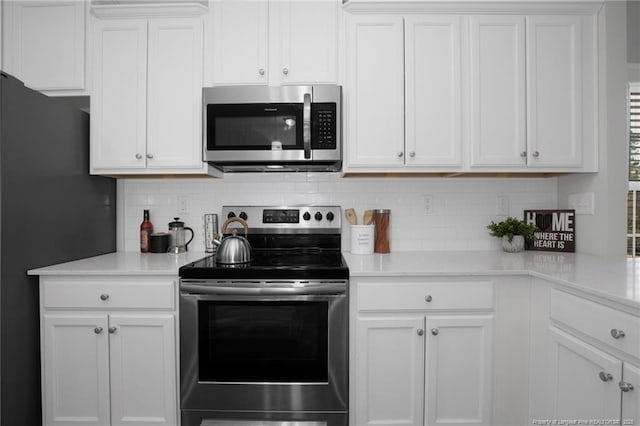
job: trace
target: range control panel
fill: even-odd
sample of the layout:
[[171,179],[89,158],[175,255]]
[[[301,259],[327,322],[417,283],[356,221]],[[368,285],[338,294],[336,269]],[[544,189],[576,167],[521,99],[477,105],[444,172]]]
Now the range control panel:
[[340,232],[341,228],[341,207],[337,206],[223,206],[222,211],[222,220],[225,221],[230,218],[238,217],[247,222],[250,231],[260,229],[261,231],[270,230],[287,230],[294,232],[297,230],[318,230],[322,229],[333,232]]

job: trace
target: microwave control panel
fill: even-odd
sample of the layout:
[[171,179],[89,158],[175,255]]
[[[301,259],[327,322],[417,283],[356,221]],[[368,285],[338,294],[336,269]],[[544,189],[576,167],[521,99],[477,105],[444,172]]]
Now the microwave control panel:
[[337,149],[336,134],[336,124],[337,120],[336,115],[336,103],[311,103],[311,130],[312,134],[311,141],[311,149]]

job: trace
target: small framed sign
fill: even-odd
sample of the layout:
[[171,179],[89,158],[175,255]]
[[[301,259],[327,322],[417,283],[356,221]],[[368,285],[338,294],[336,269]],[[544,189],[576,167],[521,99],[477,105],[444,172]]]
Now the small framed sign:
[[546,251],[565,252],[575,252],[575,210],[524,210],[524,220],[528,223],[536,224],[535,240],[526,242],[525,249],[530,250]]

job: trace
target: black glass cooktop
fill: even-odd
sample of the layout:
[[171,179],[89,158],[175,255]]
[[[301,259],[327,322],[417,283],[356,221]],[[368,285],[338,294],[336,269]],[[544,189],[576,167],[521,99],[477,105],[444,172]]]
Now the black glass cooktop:
[[253,259],[250,263],[233,265],[222,265],[216,263],[215,255],[209,256],[181,267],[179,272],[180,278],[203,279],[258,279],[262,280],[273,279],[348,279],[348,269],[340,251],[288,250],[267,251],[253,250]]

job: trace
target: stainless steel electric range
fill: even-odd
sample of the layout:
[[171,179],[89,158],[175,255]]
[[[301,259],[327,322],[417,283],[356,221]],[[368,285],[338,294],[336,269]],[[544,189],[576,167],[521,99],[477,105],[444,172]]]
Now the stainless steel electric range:
[[248,225],[247,238],[252,246],[253,258],[247,263],[232,265],[219,264],[214,255],[180,267],[180,334],[182,426],[217,425],[346,426],[348,422],[348,269],[341,254],[341,208],[333,206],[299,206],[289,207],[225,206],[222,212],[223,217],[241,217]]

